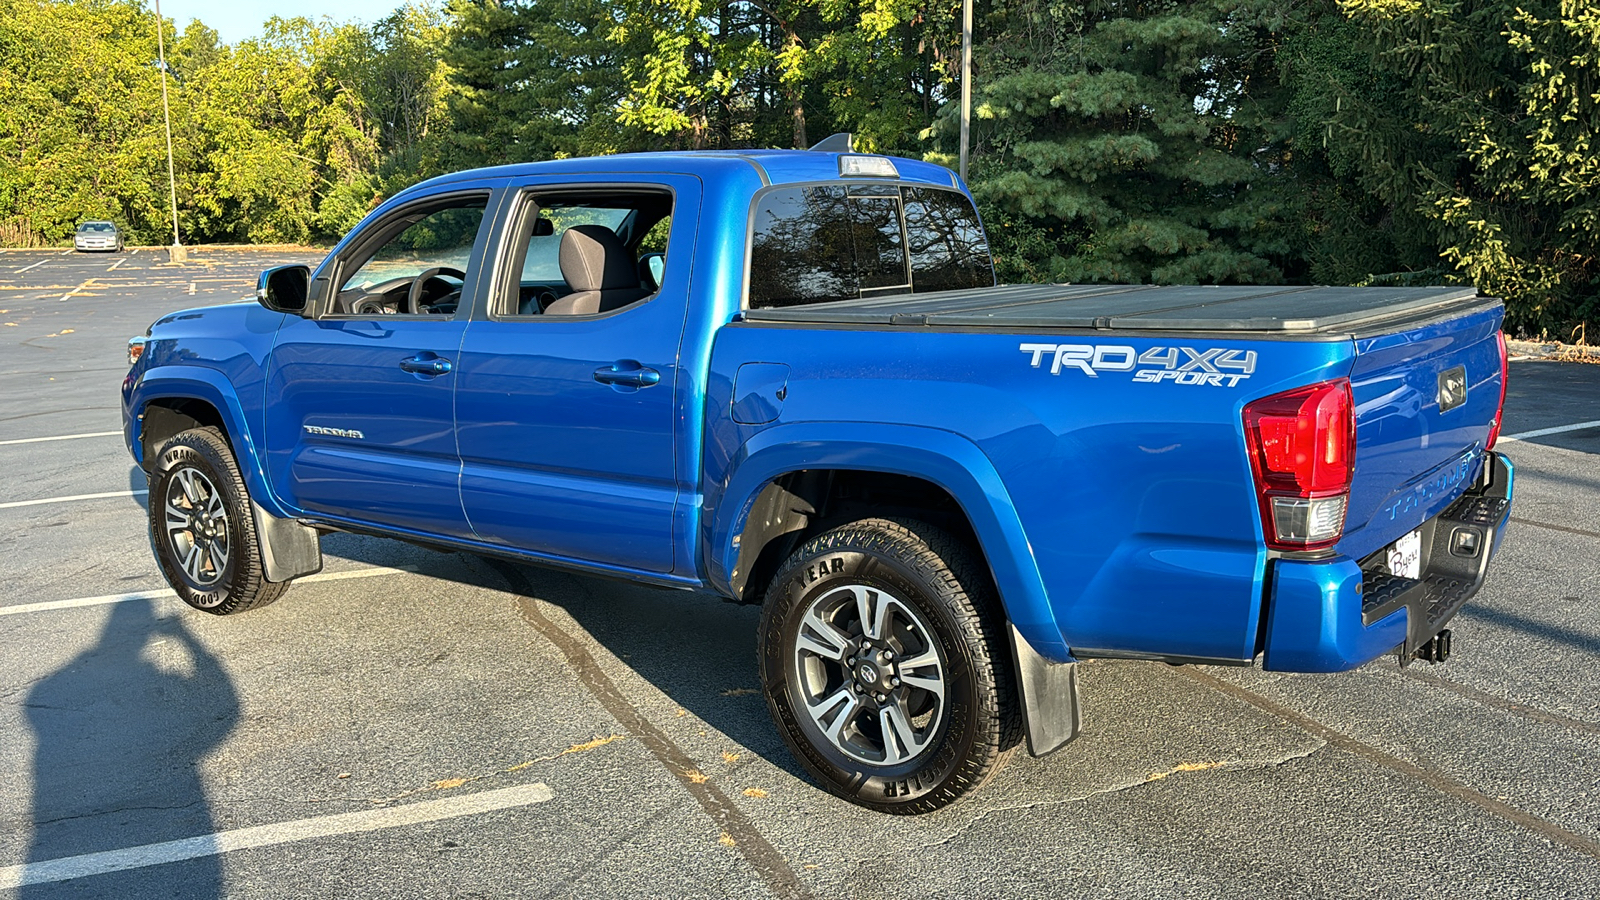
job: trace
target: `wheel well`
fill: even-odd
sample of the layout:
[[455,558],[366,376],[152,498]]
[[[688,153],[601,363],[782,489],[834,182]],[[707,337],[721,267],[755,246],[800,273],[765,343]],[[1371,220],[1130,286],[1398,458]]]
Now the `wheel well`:
[[156,450],[167,440],[181,432],[200,427],[214,427],[231,443],[223,418],[217,409],[205,401],[187,398],[169,398],[154,400],[147,404],[142,415],[141,437],[143,448],[143,464],[147,470],[153,464]]
[[760,603],[769,581],[785,559],[808,538],[841,524],[865,517],[912,517],[940,527],[972,547],[983,558],[982,548],[963,509],[947,490],[925,479],[890,473],[853,470],[805,470],[782,475],[768,484],[756,498],[742,532],[735,539],[739,551],[730,580],[742,603]]

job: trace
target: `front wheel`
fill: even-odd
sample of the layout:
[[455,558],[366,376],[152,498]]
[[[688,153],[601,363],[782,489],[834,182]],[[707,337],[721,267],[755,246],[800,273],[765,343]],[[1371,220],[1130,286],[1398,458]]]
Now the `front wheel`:
[[160,569],[179,597],[194,608],[219,616],[239,612],[272,603],[288,589],[288,583],[270,583],[265,578],[248,492],[226,440],[214,427],[184,431],[164,443],[156,455],[148,493],[150,534]]
[[807,542],[780,568],[767,592],[761,625],[759,656],[766,701],[783,738],[799,760],[829,791],[863,806],[890,813],[911,814],[936,810],[970,793],[1000,769],[1022,736],[1005,644],[1004,622],[985,569],[967,546],[937,528],[917,521],[866,519],[839,527]]

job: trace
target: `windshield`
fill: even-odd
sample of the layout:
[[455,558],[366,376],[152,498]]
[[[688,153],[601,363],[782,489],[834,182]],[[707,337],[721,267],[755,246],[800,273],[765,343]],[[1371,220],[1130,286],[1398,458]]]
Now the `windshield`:
[[78,232],[109,232],[114,231],[114,225],[107,222],[90,222],[81,224],[78,228]]

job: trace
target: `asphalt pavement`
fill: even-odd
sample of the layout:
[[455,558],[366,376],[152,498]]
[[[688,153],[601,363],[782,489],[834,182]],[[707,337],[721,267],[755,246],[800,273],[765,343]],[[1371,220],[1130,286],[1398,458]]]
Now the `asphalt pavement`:
[[[324,538],[326,569],[268,608],[224,619],[191,610],[166,594],[146,538],[144,480],[121,443],[118,400],[127,340],[160,314],[189,305],[252,301],[255,273],[303,253],[197,249],[181,267],[148,250],[97,256],[59,252],[0,252],[0,897],[891,897],[1600,897],[1600,424],[1504,442],[1519,477],[1513,524],[1486,587],[1456,620],[1454,655],[1445,665],[1399,668],[1390,657],[1345,675],[1307,676],[1108,660],[1082,664],[1087,731],[1059,753],[1038,761],[1021,754],[977,796],[930,816],[887,818],[836,800],[812,783],[782,746],[756,689],[755,610],[694,593],[658,590],[342,534]],[[1600,365],[1514,361],[1505,435],[1600,422]]]

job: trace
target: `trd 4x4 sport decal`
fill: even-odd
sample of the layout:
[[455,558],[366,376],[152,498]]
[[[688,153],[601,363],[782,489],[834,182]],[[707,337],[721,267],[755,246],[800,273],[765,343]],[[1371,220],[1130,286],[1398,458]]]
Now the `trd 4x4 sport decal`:
[[1155,346],[1140,353],[1135,347],[1123,345],[1102,345],[1021,343],[1019,349],[1030,355],[1032,368],[1041,368],[1048,359],[1051,375],[1058,375],[1065,369],[1077,370],[1090,377],[1098,378],[1101,373],[1132,373],[1131,378],[1136,382],[1235,387],[1256,371],[1257,352],[1218,348],[1200,349],[1179,346],[1169,347]]

